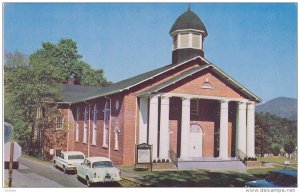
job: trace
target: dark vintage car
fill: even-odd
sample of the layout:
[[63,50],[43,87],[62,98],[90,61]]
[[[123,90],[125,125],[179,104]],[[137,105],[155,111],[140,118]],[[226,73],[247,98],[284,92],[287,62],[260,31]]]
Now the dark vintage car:
[[297,171],[295,170],[276,170],[278,171],[273,171],[269,172],[268,176],[263,180],[258,180],[254,181],[246,182],[245,187],[297,187]]

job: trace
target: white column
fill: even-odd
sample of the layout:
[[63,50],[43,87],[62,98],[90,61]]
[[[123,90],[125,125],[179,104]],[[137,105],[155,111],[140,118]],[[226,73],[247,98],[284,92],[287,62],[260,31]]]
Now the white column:
[[248,104],[247,113],[247,157],[255,157],[255,108],[254,103],[250,103]]
[[182,98],[182,113],[181,130],[181,149],[180,158],[185,159],[189,157],[189,148],[188,150],[189,145],[189,141],[188,136],[189,138],[190,122],[190,98]]
[[151,96],[150,98],[149,115],[149,144],[152,145],[152,158],[155,159],[159,156],[157,155],[158,139],[158,96]]
[[238,102],[236,122],[236,156],[242,159],[246,156],[246,103],[244,102]]
[[169,158],[168,154],[169,148],[169,98],[167,97],[162,96],[161,99],[160,118],[160,133],[159,158],[162,159],[167,159]]
[[148,98],[144,97],[141,97],[140,100],[139,118],[139,144],[143,143],[147,143],[147,134],[148,116]]
[[219,157],[223,159],[228,159],[228,101],[221,101],[220,114],[220,138],[219,153]]

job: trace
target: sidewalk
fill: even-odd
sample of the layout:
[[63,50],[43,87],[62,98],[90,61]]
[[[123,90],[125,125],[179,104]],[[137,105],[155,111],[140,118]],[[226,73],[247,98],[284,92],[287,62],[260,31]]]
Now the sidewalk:
[[[64,187],[59,184],[40,175],[33,173],[32,173],[31,169],[25,166],[20,164],[19,167],[19,169],[15,170],[13,170],[12,187],[15,188],[24,188],[28,187],[28,188],[47,187],[55,187],[57,188]],[[8,169],[5,169],[4,174],[4,180],[6,183],[4,184],[8,184]]]

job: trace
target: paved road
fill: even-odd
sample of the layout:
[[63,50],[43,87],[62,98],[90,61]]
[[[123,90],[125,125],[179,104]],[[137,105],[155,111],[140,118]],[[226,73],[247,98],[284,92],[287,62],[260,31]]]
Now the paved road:
[[[13,170],[13,182],[12,187],[43,187],[47,188],[54,187],[87,187],[84,181],[79,181],[74,173],[64,174],[60,169],[55,168],[50,164],[46,162],[42,162],[33,160],[27,158],[21,157],[20,160],[20,166],[18,170]],[[99,184],[95,185],[97,187],[119,187],[122,185],[118,183]],[[5,174],[5,180],[7,180],[8,172],[6,169]]]

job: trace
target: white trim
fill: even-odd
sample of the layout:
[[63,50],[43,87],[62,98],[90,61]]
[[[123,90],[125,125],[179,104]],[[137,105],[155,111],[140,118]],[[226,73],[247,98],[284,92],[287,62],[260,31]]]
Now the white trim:
[[87,144],[85,143],[87,143],[87,129],[88,131],[87,126],[87,106],[85,106],[84,115],[84,124],[83,139],[83,143]]
[[224,76],[226,77],[234,83],[241,88],[241,90],[247,91],[246,92],[257,100],[261,102],[263,102],[263,101],[249,91],[240,84],[231,78],[221,70],[217,67],[215,65],[211,64],[213,68],[217,70],[219,72]]
[[97,128],[97,119],[98,111],[96,103],[94,106],[93,113],[93,124],[92,139],[92,145],[95,145],[96,146]]
[[245,102],[249,102],[249,100],[247,99],[234,98],[224,97],[213,96],[201,95],[186,94],[176,93],[158,93],[158,95],[172,97],[190,98],[201,99],[217,100],[220,101],[225,100],[232,101]]
[[204,37],[206,37],[208,35],[205,31],[201,30],[189,29],[183,29],[181,30],[177,30],[171,33],[170,32],[170,36],[174,37],[175,35],[181,32],[196,32],[201,33],[205,35]]
[[[110,108],[108,108],[109,102],[106,101],[105,104],[103,112],[104,113],[103,122],[103,147],[107,148],[108,146],[107,140],[110,140],[108,139],[109,121],[110,119],[109,114]],[[107,119],[107,124],[106,122]]]

